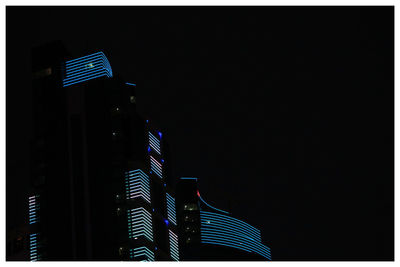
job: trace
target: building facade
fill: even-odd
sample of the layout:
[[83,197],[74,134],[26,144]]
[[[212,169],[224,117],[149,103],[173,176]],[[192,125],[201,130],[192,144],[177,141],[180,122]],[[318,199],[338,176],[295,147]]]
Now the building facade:
[[169,184],[167,144],[163,133],[150,121],[139,115],[136,110],[136,84],[125,81],[113,73],[111,66],[104,52],[96,52],[80,57],[71,57],[61,43],[54,43],[33,49],[32,53],[33,75],[33,103],[34,137],[31,145],[32,157],[31,194],[27,197],[29,233],[29,257],[30,261],[47,260],[133,260],[143,261],[166,260],[180,260],[174,190]]
[[271,260],[271,252],[270,248],[263,244],[260,230],[244,221],[233,217],[231,213],[217,208],[206,202],[201,196],[198,187],[198,178],[180,178],[177,189],[179,234],[180,238],[180,246],[183,260],[206,260],[210,261],[227,260]]

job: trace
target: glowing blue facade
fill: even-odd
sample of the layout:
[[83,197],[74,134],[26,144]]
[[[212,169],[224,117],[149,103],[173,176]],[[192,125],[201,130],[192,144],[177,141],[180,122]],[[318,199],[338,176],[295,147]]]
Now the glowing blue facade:
[[168,220],[172,222],[172,223],[176,225],[176,214],[175,203],[175,199],[167,193],[166,192],[167,202],[167,214]]
[[170,255],[173,260],[178,261],[179,261],[179,256],[178,241],[178,237],[175,233],[170,230],[169,231],[170,249]]
[[108,60],[102,51],[97,53],[71,60],[65,62],[65,71],[63,79],[63,87],[65,87],[80,83],[101,77],[107,77],[109,78],[113,76],[112,70]]
[[40,256],[38,250],[40,244],[38,240],[39,236],[39,233],[32,233],[34,234],[30,234],[29,246],[30,252],[30,261],[36,261],[40,260]]
[[152,156],[150,156],[150,163],[151,171],[161,178],[161,179],[163,178],[162,171],[162,164],[158,161]]
[[161,152],[160,143],[159,139],[154,136],[150,131],[149,133],[149,144],[150,146],[157,154],[161,155]]
[[142,207],[138,208],[131,209],[127,211],[128,219],[128,226],[129,238],[137,239],[138,238],[142,236],[143,236],[152,242],[153,240],[152,221],[152,217],[150,213]]
[[134,260],[138,260],[143,262],[150,261],[155,261],[154,252],[144,246],[141,247],[139,247],[132,249],[130,249],[130,258]]
[[138,170],[129,171],[125,172],[125,179],[126,195],[126,199],[132,199],[140,197],[142,198],[149,203],[151,203],[150,194],[150,180],[147,174],[146,174],[140,169],[136,169]]
[[218,213],[201,210],[200,212],[201,226],[201,242],[204,244],[208,244],[226,246],[246,251],[252,253],[256,253],[271,261],[271,253],[269,248],[261,243],[261,231],[245,222],[227,215]]
[[29,224],[34,224],[38,222],[39,220],[39,212],[40,206],[39,199],[39,195],[33,195],[35,196],[30,196],[28,200],[29,202]]

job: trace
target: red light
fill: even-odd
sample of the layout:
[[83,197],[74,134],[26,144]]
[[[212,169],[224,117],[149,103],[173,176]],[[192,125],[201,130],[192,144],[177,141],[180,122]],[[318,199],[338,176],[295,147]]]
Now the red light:
[[198,190],[197,191],[197,196],[200,197],[200,194]]

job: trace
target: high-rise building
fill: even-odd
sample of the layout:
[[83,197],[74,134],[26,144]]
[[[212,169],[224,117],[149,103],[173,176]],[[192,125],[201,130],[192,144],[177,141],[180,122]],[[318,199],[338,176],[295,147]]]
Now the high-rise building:
[[62,44],[56,42],[33,49],[32,53],[33,73],[32,77],[34,134],[31,146],[31,193],[27,198],[28,252],[13,244],[20,244],[24,239],[17,238],[17,242],[9,242],[11,254],[28,253],[25,257],[32,261],[45,260],[129,260],[142,261],[169,260],[271,260],[270,249],[262,243],[260,230],[232,216],[229,212],[218,209],[204,201],[199,192],[196,178],[180,178],[176,200],[165,134],[147,118],[143,118],[136,110],[136,84],[131,81],[125,81],[113,72],[109,61],[103,52],[95,52],[79,57],[71,57]]
[[270,248],[263,244],[260,230],[242,220],[233,217],[230,212],[219,209],[208,203],[201,197],[198,187],[198,178],[180,178],[177,188],[177,207],[180,242],[179,243],[183,260],[206,260],[210,261],[225,260],[271,260],[271,253]]
[[135,83],[125,81],[113,73],[110,63],[103,52],[95,52],[79,57],[71,57],[61,43],[53,43],[33,49],[32,53],[33,75],[33,103],[34,137],[32,141],[32,168],[31,183],[32,193],[27,197],[28,211],[27,222],[29,226],[29,257],[31,261],[44,260],[137,260],[144,261],[180,259],[178,240],[175,193],[169,182],[167,146],[163,133],[147,119],[142,118],[136,111]]

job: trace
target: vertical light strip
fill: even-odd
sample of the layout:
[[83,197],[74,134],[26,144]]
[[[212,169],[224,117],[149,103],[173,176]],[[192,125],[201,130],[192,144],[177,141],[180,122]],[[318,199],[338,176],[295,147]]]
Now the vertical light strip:
[[33,195],[35,196],[31,196],[28,198],[29,212],[28,216],[29,218],[29,224],[33,224],[39,222],[39,212],[40,206],[39,199],[39,195]]
[[201,227],[201,243],[226,246],[246,251],[251,253],[255,253],[260,255],[267,259],[271,260],[271,253],[270,248],[261,243],[261,232],[256,228],[242,221],[227,215],[213,212],[204,211],[200,211]]
[[170,254],[172,259],[176,261],[179,261],[179,253],[178,242],[178,238],[176,234],[170,230],[169,229],[169,234]]
[[172,223],[176,225],[176,216],[175,203],[175,199],[172,197],[167,193],[166,192],[167,202],[167,214],[168,220],[172,222]]
[[125,175],[126,199],[132,199],[136,198],[141,197],[149,203],[151,203],[150,194],[150,181],[148,175],[144,173],[141,169],[136,169],[138,170],[127,171],[126,170]]
[[154,136],[150,131],[149,133],[149,144],[152,149],[160,155],[161,155],[161,152],[160,143],[159,139]]
[[127,211],[128,223],[128,232],[129,238],[137,239],[141,236],[145,236],[148,240],[153,241],[152,220],[151,214],[146,210],[142,207],[140,207],[138,208],[131,209]]
[[151,156],[150,155],[150,160],[151,170],[155,173],[161,178],[162,178],[162,164],[157,161],[156,159]]
[[130,249],[130,258],[136,260],[145,261],[143,262],[150,261],[155,261],[154,252],[147,248],[148,247],[141,246],[143,247],[133,248],[135,249]]
[[105,76],[107,77],[111,77],[113,76],[111,67],[108,60],[102,51],[97,53],[71,60],[65,62],[65,76],[63,80],[63,85],[64,87],[79,83],[101,77]]
[[39,238],[39,233],[32,233],[34,234],[30,234],[30,238],[29,242],[30,242],[29,246],[30,254],[30,261],[36,261],[40,260],[40,256],[38,251],[39,245],[40,245],[38,240]]

